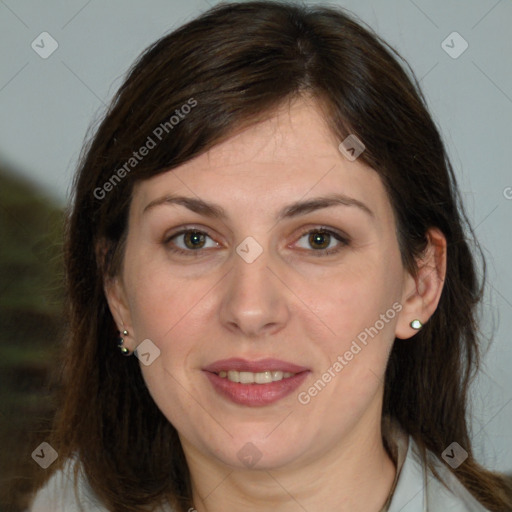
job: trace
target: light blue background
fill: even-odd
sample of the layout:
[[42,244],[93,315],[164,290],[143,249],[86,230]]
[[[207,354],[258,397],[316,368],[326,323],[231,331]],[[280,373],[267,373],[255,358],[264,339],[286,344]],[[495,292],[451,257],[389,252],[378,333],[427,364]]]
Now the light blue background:
[[[439,125],[460,182],[468,211],[489,262],[489,286],[485,301],[484,334],[490,334],[492,322],[496,325],[494,342],[484,359],[483,370],[473,390],[473,436],[477,458],[489,468],[512,472],[512,346],[510,336],[512,328],[512,238],[511,234],[512,202],[512,147],[512,37],[512,3],[508,0],[340,0],[332,3],[349,9],[372,27],[407,59],[421,82],[434,118]],[[2,49],[0,76],[0,161],[37,181],[46,192],[64,203],[87,128],[102,112],[121,82],[124,74],[140,52],[166,32],[192,18],[214,4],[214,0],[152,0],[148,1],[50,0],[43,2],[19,0],[0,0],[0,45]],[[58,42],[58,49],[47,59],[40,58],[30,45],[45,30]],[[449,56],[440,45],[455,30],[468,42],[469,48],[455,60]]]

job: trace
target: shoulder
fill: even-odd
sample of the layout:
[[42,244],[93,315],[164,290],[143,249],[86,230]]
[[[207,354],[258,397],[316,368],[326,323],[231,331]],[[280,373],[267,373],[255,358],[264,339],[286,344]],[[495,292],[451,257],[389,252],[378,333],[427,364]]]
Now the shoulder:
[[444,486],[428,469],[427,480],[428,478],[427,497],[430,507],[434,510],[442,506],[446,511],[455,512],[490,512],[483,505],[479,503],[456,476],[453,472],[451,472],[441,460],[433,454],[430,454],[433,460],[437,471],[440,477],[445,484]]
[[56,471],[50,478],[43,487],[38,490],[27,512],[109,512],[101,504],[88,485],[87,481],[80,468],[75,487],[74,469],[78,463],[76,459],[68,459],[62,468]]
[[[30,506],[26,512],[109,512],[101,502],[89,485],[86,477],[77,458],[71,458],[66,461],[62,468],[56,471],[42,488],[38,490],[33,498]],[[172,509],[163,507],[158,509],[159,512],[172,512]],[[74,475],[75,467],[78,471],[76,481]]]
[[409,438],[407,453],[400,473],[395,491],[388,512],[420,512],[438,510],[446,512],[488,512],[470,493],[449,469],[433,454],[429,452],[429,456],[433,462],[437,472],[442,480],[437,479],[431,471],[421,459],[418,448],[413,439]]

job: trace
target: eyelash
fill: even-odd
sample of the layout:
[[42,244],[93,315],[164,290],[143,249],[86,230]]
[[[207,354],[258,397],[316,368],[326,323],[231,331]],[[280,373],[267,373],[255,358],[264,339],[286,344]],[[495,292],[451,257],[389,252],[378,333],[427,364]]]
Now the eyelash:
[[[350,240],[348,237],[323,226],[310,229],[306,229],[302,231],[298,239],[299,240],[305,235],[315,233],[328,234],[341,243],[334,249],[329,249],[311,250],[312,254],[319,257],[332,255],[341,251],[343,247],[350,245]],[[163,242],[168,248],[169,251],[178,254],[191,257],[201,257],[201,252],[205,250],[201,248],[196,250],[184,250],[171,245],[171,241],[178,237],[191,232],[207,236],[213,240],[208,234],[207,232],[193,228],[186,228],[165,238]]]

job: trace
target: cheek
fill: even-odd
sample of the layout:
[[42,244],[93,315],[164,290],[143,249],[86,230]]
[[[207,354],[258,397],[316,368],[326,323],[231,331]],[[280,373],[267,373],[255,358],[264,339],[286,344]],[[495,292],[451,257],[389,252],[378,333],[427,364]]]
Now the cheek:
[[327,392],[323,393],[318,405],[336,403],[341,415],[348,406],[355,411],[364,406],[377,390],[384,376],[387,360],[394,341],[395,325],[402,307],[399,301],[400,297],[402,269],[398,253],[385,257],[380,254],[372,258],[354,260],[352,265],[348,265],[344,271],[333,274],[326,287],[327,292],[317,292],[315,298],[316,304],[322,304],[322,309],[317,310],[318,315],[329,328],[322,337],[310,337],[317,345],[316,354],[323,354],[316,367],[317,377],[332,381]]
[[[198,339],[198,330],[203,323],[194,321],[194,315],[201,314],[202,308],[201,299],[207,289],[203,283],[185,280],[172,275],[154,262],[142,259],[140,263],[134,264],[126,269],[126,275],[132,278],[127,284],[129,288],[132,322],[137,344],[146,339],[150,339],[160,351],[158,357],[148,366],[141,363],[141,370],[148,389],[156,404],[171,423],[186,429],[190,428],[188,417],[189,412],[195,403],[191,396],[197,396],[184,391],[190,388],[190,368],[188,363],[195,358],[191,357],[197,349],[194,340]],[[200,424],[201,418],[195,420]]]
[[[316,297],[317,304],[323,304],[323,311],[318,313],[325,318],[327,323],[338,337],[353,339],[361,332],[377,323],[377,329],[385,331],[391,330],[395,321],[397,306],[393,310],[393,305],[400,297],[400,267],[396,265],[389,265],[382,261],[373,261],[363,264],[355,265],[344,272],[333,275],[329,281],[327,290],[322,300],[322,293],[318,293]],[[381,321],[381,315],[386,317]]]
[[204,287],[196,280],[188,280],[176,275],[176,269],[170,268],[168,263],[161,257],[157,249],[154,254],[143,254],[136,258],[126,260],[125,272],[129,301],[129,305],[132,323],[137,338],[152,338],[164,342],[168,337],[169,333],[178,327],[186,318],[188,312],[198,304],[204,294]]
[[[301,391],[301,404],[310,404],[304,410],[321,415],[328,414],[336,425],[347,425],[361,416],[381,388],[389,354],[394,340],[395,324],[402,305],[398,302],[400,287],[400,265],[383,260],[374,260],[365,265],[359,261],[342,273],[336,273],[329,282],[328,293],[316,292],[314,300],[323,307],[318,310],[318,315],[329,328],[322,336],[312,336],[309,331],[310,342],[316,345],[313,354],[317,357],[314,376]],[[325,434],[336,435],[327,426],[322,428]]]

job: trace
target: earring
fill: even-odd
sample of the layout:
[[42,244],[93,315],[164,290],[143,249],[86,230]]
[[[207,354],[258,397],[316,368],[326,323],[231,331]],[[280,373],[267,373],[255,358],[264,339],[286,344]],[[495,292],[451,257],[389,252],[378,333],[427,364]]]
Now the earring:
[[423,326],[422,322],[420,320],[416,319],[410,322],[410,327],[416,330],[420,330]]
[[123,336],[128,336],[128,334],[129,334],[127,330],[123,330],[122,333],[120,331],[120,337],[118,338],[118,342],[117,344],[120,350],[123,355],[127,356],[131,355],[131,353],[129,349],[122,344],[124,344],[124,340]]

